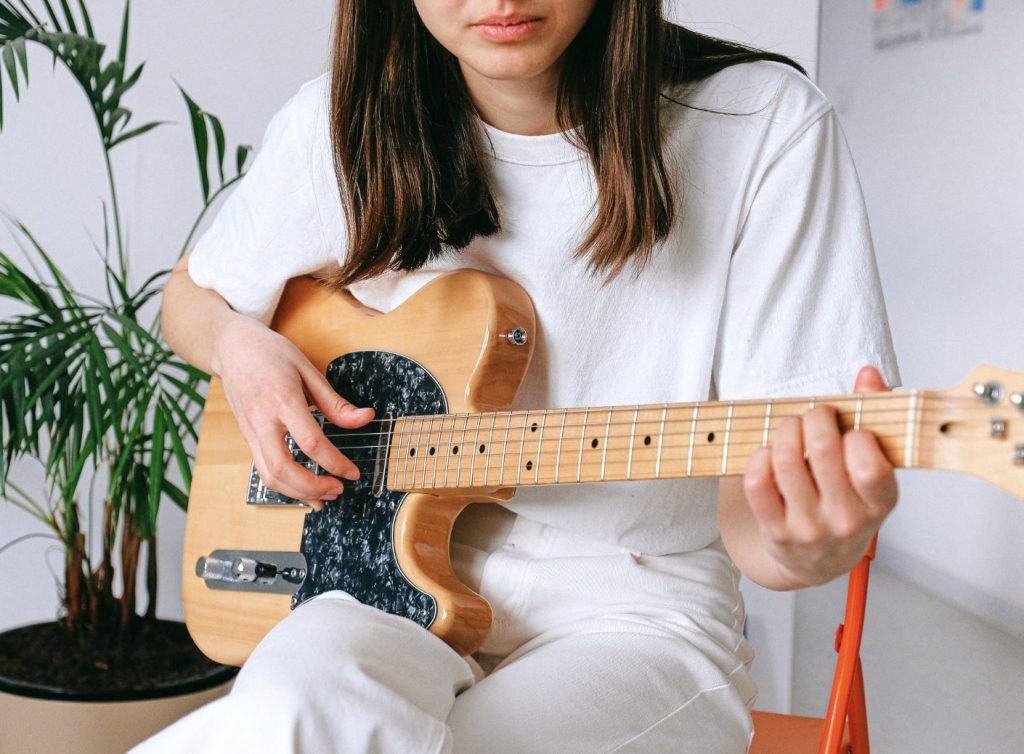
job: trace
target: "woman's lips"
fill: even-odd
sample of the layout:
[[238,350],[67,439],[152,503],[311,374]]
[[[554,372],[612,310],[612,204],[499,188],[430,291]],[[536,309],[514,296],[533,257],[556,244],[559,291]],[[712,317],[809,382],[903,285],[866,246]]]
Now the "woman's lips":
[[487,40],[497,42],[518,41],[526,38],[539,29],[543,22],[543,18],[524,16],[516,16],[498,17],[487,17],[472,26]]

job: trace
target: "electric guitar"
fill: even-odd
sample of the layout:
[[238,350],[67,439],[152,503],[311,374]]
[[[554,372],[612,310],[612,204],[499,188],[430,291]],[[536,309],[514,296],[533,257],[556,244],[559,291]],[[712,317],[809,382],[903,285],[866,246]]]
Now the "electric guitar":
[[[199,439],[186,528],[183,582],[186,623],[200,649],[217,661],[241,665],[258,641],[297,604],[327,590],[342,589],[362,602],[416,621],[464,655],[477,650],[489,628],[492,613],[486,601],[455,578],[449,559],[449,540],[456,517],[471,502],[508,500],[516,486],[741,475],[754,449],[770,444],[779,421],[821,403],[836,407],[842,428],[872,430],[894,467],[952,469],[985,478],[1012,494],[1024,498],[1024,374],[980,366],[963,385],[948,391],[913,391],[816,398],[508,411],[530,361],[535,320],[529,296],[513,282],[475,271],[460,271],[438,278],[389,314],[371,316],[348,294],[334,292],[310,279],[290,280],[271,325],[298,346],[344,398],[375,409],[375,419],[365,427],[344,431],[317,414],[327,437],[361,468],[361,477],[320,513],[267,488],[261,481],[217,378],[212,380]],[[297,462],[322,473],[290,438],[286,438]]]

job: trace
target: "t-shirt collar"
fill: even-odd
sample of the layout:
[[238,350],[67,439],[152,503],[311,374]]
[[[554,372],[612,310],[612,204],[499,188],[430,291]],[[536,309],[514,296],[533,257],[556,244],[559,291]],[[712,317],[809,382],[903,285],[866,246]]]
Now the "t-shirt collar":
[[534,136],[509,133],[498,129],[480,120],[483,145],[486,152],[498,160],[523,165],[553,165],[577,161],[587,157],[587,152],[571,143],[569,139],[575,135],[575,129],[565,132]]

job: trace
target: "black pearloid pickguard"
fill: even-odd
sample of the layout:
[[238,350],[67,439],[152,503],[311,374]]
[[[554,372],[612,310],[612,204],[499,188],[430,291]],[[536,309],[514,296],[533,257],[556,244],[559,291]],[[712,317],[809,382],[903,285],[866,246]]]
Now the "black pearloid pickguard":
[[[340,588],[363,603],[412,620],[428,628],[437,614],[434,598],[415,587],[405,579],[394,557],[392,532],[396,513],[407,494],[384,489],[379,496],[372,493],[377,447],[388,440],[378,430],[384,425],[374,422],[367,427],[353,430],[342,430],[329,423],[325,428],[330,434],[341,433],[340,441],[334,442],[362,471],[359,481],[346,483],[343,495],[325,506],[323,512],[311,512],[306,517],[301,546],[308,568],[307,577],[293,597],[293,607],[315,595]],[[374,407],[376,417],[447,414],[447,402],[440,385],[422,366],[403,356],[381,351],[359,351],[338,357],[328,365],[326,377],[337,392],[358,407]]]

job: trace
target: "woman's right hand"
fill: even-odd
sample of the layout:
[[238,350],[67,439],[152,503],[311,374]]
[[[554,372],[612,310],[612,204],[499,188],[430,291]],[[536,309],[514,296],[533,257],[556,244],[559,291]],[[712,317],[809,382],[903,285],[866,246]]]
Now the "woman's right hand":
[[[227,399],[253,455],[256,469],[266,487],[282,494],[306,502],[315,510],[322,510],[325,500],[334,500],[345,489],[340,479],[354,480],[359,477],[359,469],[329,441],[308,408],[312,403],[335,425],[348,429],[360,428],[373,418],[373,409],[356,407],[335,392],[326,379],[289,340],[252,318],[236,314],[220,331],[211,354],[211,369],[221,378]],[[300,449],[326,471],[328,475],[317,475],[295,461],[284,440],[285,433],[291,434]]]

